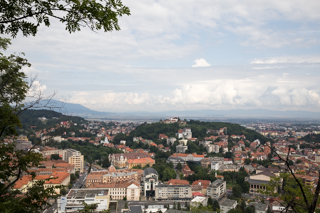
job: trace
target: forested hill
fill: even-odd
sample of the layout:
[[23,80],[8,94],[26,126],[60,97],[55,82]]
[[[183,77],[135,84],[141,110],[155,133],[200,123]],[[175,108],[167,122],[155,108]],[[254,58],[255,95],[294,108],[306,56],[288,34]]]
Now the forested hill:
[[[77,116],[70,116],[64,115],[61,113],[49,110],[26,110],[19,115],[20,120],[21,120],[22,127],[24,130],[28,130],[32,127],[30,126],[34,126],[37,127],[33,129],[40,129],[49,127],[53,127],[54,125],[59,123],[62,121],[71,121],[78,124],[82,123],[86,120],[85,119]],[[40,117],[44,117],[48,120],[43,121],[39,120]]]
[[229,123],[223,122],[207,122],[191,120],[185,126],[181,126],[177,123],[170,124],[158,123],[160,122],[149,124],[145,123],[139,126],[133,131],[129,135],[131,141],[133,137],[138,137],[140,136],[145,139],[153,140],[157,140],[160,134],[165,134],[169,137],[175,137],[175,133],[177,133],[179,129],[185,128],[186,127],[190,127],[192,132],[192,137],[199,138],[197,139],[201,140],[210,135],[206,134],[208,129],[219,130],[220,128],[227,127],[227,135],[245,135],[247,140],[252,141],[259,139],[262,144],[270,140],[265,137],[257,132],[253,130],[248,129],[238,124]]

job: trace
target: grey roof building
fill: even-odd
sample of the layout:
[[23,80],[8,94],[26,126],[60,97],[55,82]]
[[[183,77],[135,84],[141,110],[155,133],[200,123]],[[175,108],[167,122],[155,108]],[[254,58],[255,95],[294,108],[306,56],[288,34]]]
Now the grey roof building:
[[266,204],[258,203],[254,205],[255,209],[255,213],[266,213],[268,209],[268,205]]
[[227,199],[225,200],[221,203],[220,204],[220,208],[222,213],[226,213],[230,210],[236,208],[237,204],[237,202],[238,201],[234,200]]
[[153,168],[149,167],[149,168],[144,169],[143,173],[143,177],[142,184],[141,184],[143,187],[144,196],[147,196],[154,197],[155,193],[155,186],[158,185],[159,181],[158,180],[158,175],[157,171]]
[[225,181],[221,179],[218,179],[213,182],[207,187],[207,196],[210,196],[212,199],[219,200],[226,194],[226,181]]

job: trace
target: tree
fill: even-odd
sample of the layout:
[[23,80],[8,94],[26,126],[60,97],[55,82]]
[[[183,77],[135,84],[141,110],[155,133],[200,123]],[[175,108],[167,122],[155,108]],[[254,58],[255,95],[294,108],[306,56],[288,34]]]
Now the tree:
[[180,202],[178,202],[177,209],[180,210],[181,210],[181,206]]
[[[43,159],[41,155],[32,152],[33,147],[27,152],[20,150],[15,150],[15,143],[10,144],[4,143],[4,139],[13,137],[17,135],[16,127],[21,127],[19,116],[24,110],[33,106],[24,106],[22,102],[25,100],[28,90],[33,89],[32,84],[27,85],[25,72],[20,71],[22,67],[31,65],[26,59],[22,58],[23,54],[5,56],[1,50],[0,54],[0,157],[1,161],[0,166],[0,209],[6,212],[37,212],[43,209],[48,203],[48,199],[57,197],[52,186],[45,189],[43,185],[44,181],[37,181],[28,191],[24,196],[18,196],[19,192],[10,190],[13,185],[20,179],[23,173],[29,174],[28,171],[31,165],[37,167]],[[66,30],[70,32],[79,31],[81,27],[87,26],[92,30],[97,30],[102,29],[105,31],[120,30],[118,23],[118,17],[124,15],[130,15],[130,9],[123,5],[121,0],[91,1],[85,0],[81,1],[75,0],[50,0],[38,1],[32,0],[28,1],[24,0],[9,0],[1,2],[0,29],[0,34],[7,34],[12,37],[16,37],[20,31],[25,36],[36,35],[39,25],[50,26],[51,19],[57,19],[66,25]],[[5,51],[10,43],[9,39],[0,38],[0,49]],[[39,98],[33,104],[39,103]]]
[[207,204],[209,205],[207,206],[213,206],[213,202],[214,203],[211,197],[209,197],[208,200]]
[[74,173],[71,173],[70,176],[70,182],[73,183],[76,179],[76,177]]
[[118,17],[124,15],[130,15],[130,11],[128,7],[124,6],[120,0],[114,0],[98,1],[94,0],[90,1],[84,0],[85,1],[70,0],[55,0],[39,1],[33,0],[29,1],[23,0],[10,0],[6,1],[3,1],[1,6],[0,27],[0,34],[8,34],[12,37],[16,37],[17,33],[21,31],[24,36],[34,35],[35,36],[38,30],[38,27],[43,24],[48,27],[50,24],[51,19],[57,19],[66,25],[66,28],[70,33],[78,31],[84,26],[88,27],[92,30],[98,30],[103,29],[105,32],[115,30],[120,30],[118,23]]
[[67,190],[64,188],[63,187],[60,191],[61,196],[62,195],[66,195],[67,194]]
[[240,208],[242,212],[245,212],[246,207],[246,203],[243,199],[238,205],[239,206],[236,206]]
[[213,211],[215,211],[215,212],[219,210],[220,208],[219,202],[216,200],[215,200],[212,206]]
[[219,153],[222,154],[223,152],[223,148],[221,146],[219,149]]
[[244,193],[248,193],[250,188],[250,183],[248,181],[244,181],[241,185],[242,191]]
[[69,188],[67,189],[71,189],[73,185],[72,183],[69,183],[67,187]]
[[90,205],[86,204],[83,200],[82,204],[84,205],[84,208],[80,210],[79,211],[79,212],[84,213],[90,213],[95,212],[93,211],[97,208],[98,204],[94,203],[92,204],[88,204]]
[[111,165],[109,160],[108,157],[105,157],[102,162],[102,167],[107,168],[111,166],[109,165]]
[[[284,212],[290,209],[295,212],[303,212],[314,213],[316,208],[319,204],[320,182],[320,173],[318,169],[318,181],[315,188],[312,186],[305,185],[302,179],[299,175],[294,173],[291,167],[289,158],[290,150],[289,146],[288,152],[286,158],[283,157],[276,152],[273,147],[269,146],[274,154],[282,161],[285,163],[286,168],[287,172],[281,174],[277,177],[272,177],[269,183],[265,185],[266,189],[263,193],[269,196],[274,197],[278,197],[281,202],[280,202],[285,208]],[[276,189],[280,188],[280,194]]]
[[237,209],[232,209],[227,212],[228,213],[244,213],[240,210],[242,209],[235,208]]
[[[26,75],[20,70],[24,66],[31,66],[25,58],[11,54],[10,56],[6,56],[0,51],[0,107],[0,137],[1,141],[8,136],[13,136],[17,134],[15,127],[22,127],[18,116],[21,112],[24,105],[22,103],[26,96],[29,86],[25,81]],[[9,39],[0,38],[0,50],[6,50],[9,44],[11,44]]]
[[233,158],[233,153],[231,152],[226,152],[224,156],[226,158],[231,158],[229,159]]
[[252,205],[248,206],[247,206],[245,210],[245,213],[255,213],[255,207]]
[[21,123],[18,116],[23,112],[24,104],[22,103],[26,97],[27,92],[30,87],[25,80],[26,76],[21,70],[22,67],[30,65],[27,60],[18,55],[12,54],[8,56],[4,55],[2,50],[6,50],[10,43],[9,39],[0,38],[0,110],[0,180],[0,209],[5,212],[37,212],[43,210],[50,198],[55,198],[58,196],[55,192],[55,187],[44,188],[44,182],[48,180],[35,181],[32,187],[28,188],[28,192],[22,196],[19,190],[10,190],[22,176],[23,173],[31,176],[31,180],[35,179],[35,174],[28,171],[32,167],[38,167],[43,159],[41,154],[33,152],[34,146],[28,151],[16,149],[16,143],[4,143],[4,139],[13,139],[17,134],[16,127],[21,127]]
[[76,171],[75,174],[76,178],[78,179],[80,175],[80,171]]
[[126,201],[127,199],[126,195],[125,197],[124,195],[123,200]]
[[246,166],[247,165],[251,164],[251,159],[250,158],[246,158],[245,161]]
[[190,208],[190,212],[193,213],[209,213],[213,212],[211,208],[208,206],[204,206],[200,204],[198,205],[193,206]]
[[230,175],[226,174],[224,176],[224,180],[228,183],[232,182],[231,181]]
[[182,164],[179,162],[176,167],[177,170],[182,170]]
[[58,155],[60,154],[51,154],[51,160],[58,160],[62,158]]
[[241,197],[242,190],[241,186],[237,184],[238,185],[235,185],[232,189],[233,196],[239,198]]

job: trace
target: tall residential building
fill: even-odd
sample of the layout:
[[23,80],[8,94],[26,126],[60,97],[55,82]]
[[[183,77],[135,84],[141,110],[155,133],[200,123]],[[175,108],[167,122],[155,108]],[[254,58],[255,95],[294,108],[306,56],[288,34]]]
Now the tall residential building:
[[45,147],[44,150],[42,150],[43,157],[46,158],[47,156],[51,156],[53,154],[59,154],[59,155],[62,159],[62,160],[67,162],[69,161],[69,157],[70,157],[77,154],[80,151],[78,151],[74,149],[65,149],[65,150],[53,148],[51,147]]
[[67,161],[69,161],[69,157],[74,156],[72,155],[76,155],[80,152],[74,149],[65,149],[64,151],[63,149],[62,160]]
[[226,194],[226,181],[225,181],[221,179],[218,179],[216,180],[210,184],[210,185],[207,189],[207,196],[210,196],[212,199],[219,200]]
[[75,167],[75,171],[80,171],[80,173],[83,173],[84,165],[84,157],[81,153],[77,151],[77,152],[68,158],[68,161],[69,163],[74,165]]
[[143,174],[142,183],[144,194],[144,196],[150,197],[154,197],[155,193],[155,188],[157,184],[158,186],[158,174],[156,170],[150,167],[145,169],[144,168]]

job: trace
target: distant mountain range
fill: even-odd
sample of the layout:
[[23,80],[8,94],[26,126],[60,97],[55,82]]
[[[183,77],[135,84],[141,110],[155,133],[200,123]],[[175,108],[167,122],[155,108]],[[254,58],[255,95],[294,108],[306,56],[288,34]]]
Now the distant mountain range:
[[78,104],[68,103],[51,99],[53,100],[41,100],[39,105],[43,105],[42,106],[46,105],[48,107],[40,107],[40,109],[48,109],[48,108],[54,111],[61,112],[61,113],[70,115],[86,117],[91,116],[97,116],[102,117],[112,115],[116,113],[102,112],[92,110],[80,104]]
[[[144,119],[148,120],[161,119],[172,117],[179,117],[189,119],[208,119],[212,118],[223,119],[246,119],[250,118],[265,119],[320,119],[320,112],[298,111],[281,111],[261,109],[245,109],[223,110],[199,110],[177,111],[176,110],[159,112],[148,112],[144,111],[136,112],[103,112],[92,110],[80,104],[66,103],[59,101],[55,100],[51,100],[49,106],[54,107],[58,107],[52,110],[60,112],[64,114],[80,116],[86,118],[116,119]],[[40,103],[45,104],[48,100],[44,100]]]

